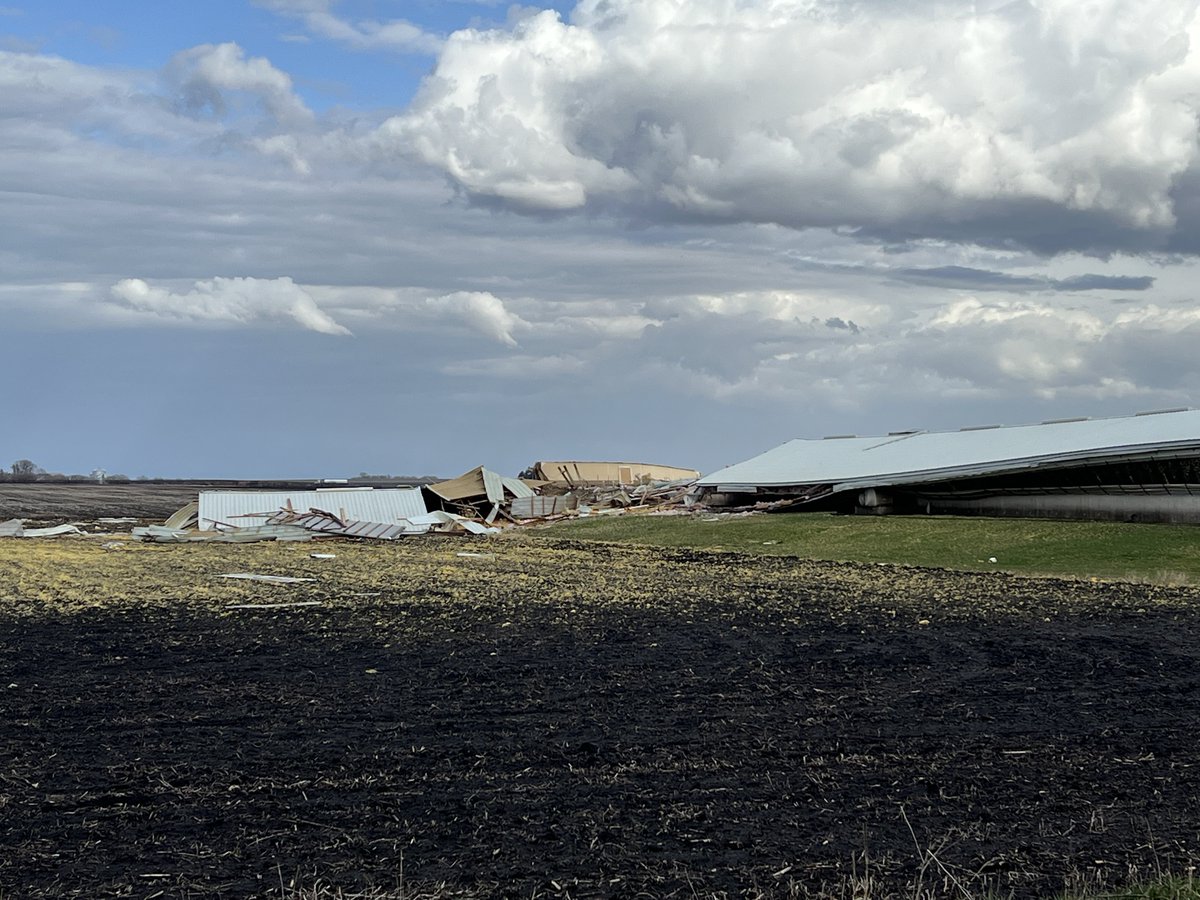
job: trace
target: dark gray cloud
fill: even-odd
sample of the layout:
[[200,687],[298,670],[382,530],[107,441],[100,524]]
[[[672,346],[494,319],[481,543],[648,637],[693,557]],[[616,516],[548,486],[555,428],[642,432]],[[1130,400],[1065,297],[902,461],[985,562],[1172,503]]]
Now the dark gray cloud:
[[1074,292],[1098,290],[1121,291],[1145,291],[1153,287],[1155,279],[1149,276],[1122,276],[1089,274],[1059,278],[1044,276],[1016,275],[997,271],[953,265],[924,268],[911,268],[895,270],[891,274],[894,278],[911,283],[969,290],[1014,292],[1047,291]]

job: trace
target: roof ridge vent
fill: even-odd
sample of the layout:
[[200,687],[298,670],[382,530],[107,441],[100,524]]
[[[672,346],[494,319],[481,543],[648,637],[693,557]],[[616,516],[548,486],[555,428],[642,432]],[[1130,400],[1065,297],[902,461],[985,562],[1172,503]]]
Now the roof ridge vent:
[[823,437],[823,440],[835,440],[854,439],[858,437],[856,434],[840,434],[836,435],[828,435]]
[[998,429],[1005,426],[998,424],[989,424],[987,425],[967,426],[959,429],[960,432],[966,432],[988,430]]
[[1138,412],[1134,415],[1138,417],[1191,411],[1190,407],[1179,407],[1177,408],[1172,408],[1144,411]]
[[1060,424],[1091,421],[1090,417],[1084,416],[1079,417],[1069,417],[1046,420],[1042,421],[1040,424],[1045,425]]
[[923,430],[919,429],[910,429],[906,430],[889,431],[887,436],[902,436],[913,435],[923,433]]

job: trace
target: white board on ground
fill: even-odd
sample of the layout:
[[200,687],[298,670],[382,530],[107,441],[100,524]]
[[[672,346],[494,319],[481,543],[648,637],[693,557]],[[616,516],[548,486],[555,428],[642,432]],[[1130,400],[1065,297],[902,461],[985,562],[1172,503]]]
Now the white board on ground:
[[284,584],[308,582],[315,582],[315,578],[268,575],[249,573],[230,573],[217,576],[226,579],[235,579],[259,581],[263,582]]

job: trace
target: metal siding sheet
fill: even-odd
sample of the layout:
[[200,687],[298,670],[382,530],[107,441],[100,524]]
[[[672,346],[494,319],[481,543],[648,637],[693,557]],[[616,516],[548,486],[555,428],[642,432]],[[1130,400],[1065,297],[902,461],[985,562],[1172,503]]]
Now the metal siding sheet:
[[520,480],[515,478],[503,477],[501,480],[504,488],[508,490],[515,498],[527,498],[535,496],[535,492],[530,487]]
[[513,501],[510,511],[513,518],[524,519],[542,517],[564,513],[577,507],[577,499],[571,495],[534,497],[520,498]]
[[700,478],[699,486],[778,486],[828,483],[842,489],[924,481],[944,477],[963,477],[1078,460],[1184,449],[1200,449],[1200,409],[1180,412],[1023,426],[879,437],[791,441],[746,461]]
[[289,504],[297,513],[316,508],[357,520],[391,523],[397,520],[426,514],[427,510],[419,488],[405,489],[295,491],[202,491],[199,495],[199,528],[208,530],[218,523],[240,526],[267,524],[267,519]]
[[485,468],[481,472],[484,484],[486,497],[494,504],[503,504],[505,500],[503,480],[499,474]]

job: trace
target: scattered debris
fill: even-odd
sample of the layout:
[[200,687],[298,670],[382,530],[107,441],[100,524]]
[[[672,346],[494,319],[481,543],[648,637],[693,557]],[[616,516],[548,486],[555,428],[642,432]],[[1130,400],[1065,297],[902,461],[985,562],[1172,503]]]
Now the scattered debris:
[[231,573],[216,576],[225,579],[236,579],[258,581],[272,583],[289,584],[294,583],[313,582],[317,580],[313,578],[270,575],[265,575],[250,573]]
[[315,536],[309,531],[298,526],[270,524],[210,531],[187,530],[155,525],[146,526],[133,529],[132,536],[145,542],[172,543],[205,542],[240,543],[249,543],[263,541],[310,541]]
[[199,505],[198,501],[192,501],[173,514],[163,523],[165,527],[173,529],[181,529],[194,528],[198,523]]
[[406,523],[367,522],[342,519],[332,513],[317,509],[312,509],[302,515],[285,509],[272,517],[271,522],[275,524],[301,528],[307,532],[340,536],[392,540],[411,532]]
[[[654,480],[645,466],[625,472],[631,463],[561,463],[562,480],[511,478],[479,466],[454,479],[422,487],[400,488],[341,487],[302,491],[205,490],[159,525],[133,527],[132,538],[149,543],[304,541],[333,538],[392,540],[427,534],[496,535],[506,528],[547,524],[567,519],[592,515],[653,514],[681,514],[693,508],[695,479]],[[80,532],[74,525],[26,531],[21,520],[0,523],[0,536],[45,536]],[[107,524],[124,524],[137,521],[129,516],[99,520]],[[648,467],[652,470],[691,473],[669,467]],[[333,554],[313,554],[312,558],[334,558]]]
[[55,537],[65,535],[78,535],[86,533],[77,526],[72,524],[67,524],[44,528],[38,528],[28,529],[24,528],[24,519],[13,519],[0,523],[0,537],[38,538]]
[[412,524],[418,526],[427,526],[431,532],[451,534],[458,533],[467,533],[479,535],[488,535],[500,533],[500,529],[460,515],[443,511],[434,511],[420,517],[414,517],[408,521]]
[[335,559],[337,554],[327,553],[314,553],[309,554],[310,558],[317,559]]
[[456,553],[456,557],[487,559],[494,559],[496,554],[492,553],[461,552]]

